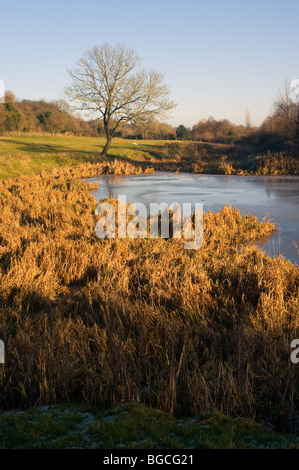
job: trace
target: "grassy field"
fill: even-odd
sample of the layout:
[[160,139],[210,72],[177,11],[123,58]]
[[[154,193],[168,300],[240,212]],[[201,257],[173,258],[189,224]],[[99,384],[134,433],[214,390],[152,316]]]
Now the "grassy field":
[[[271,175],[284,174],[299,174],[299,160],[282,154],[255,155],[233,145],[203,142],[179,141],[134,140],[114,138],[106,160],[110,161],[116,158],[138,164],[145,168],[152,165],[156,170],[171,171],[183,171],[192,173],[248,175],[252,174]],[[35,174],[41,171],[65,167],[75,167],[85,162],[95,163],[102,161],[101,152],[106,140],[103,138],[44,135],[36,135],[20,135],[0,137],[0,179],[27,174]]]
[[[28,136],[0,137],[0,178],[14,177],[24,174],[35,174],[43,170],[47,170],[59,167],[76,166],[85,162],[98,162],[102,160],[100,154],[105,142],[104,138],[80,137],[58,136],[41,136]],[[108,156],[108,160],[120,157],[125,160],[143,162],[150,162],[157,159],[161,159],[165,147],[166,141],[135,141],[120,139],[114,139]],[[138,143],[135,146],[133,142]]]

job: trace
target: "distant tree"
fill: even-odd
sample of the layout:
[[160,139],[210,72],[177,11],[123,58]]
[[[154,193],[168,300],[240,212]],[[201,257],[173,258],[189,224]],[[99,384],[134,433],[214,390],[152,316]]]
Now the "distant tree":
[[54,105],[56,109],[65,113],[72,114],[72,110],[70,106],[65,100],[61,99],[57,100],[55,100],[51,103]]
[[3,117],[5,117],[3,122],[2,122],[2,126],[4,126],[5,130],[10,131],[8,132],[13,131],[18,129],[21,119],[21,115],[15,105],[16,98],[13,92],[12,92],[8,90],[5,92],[5,100],[4,107],[5,115],[2,112],[2,119],[3,121]]
[[138,125],[149,122],[153,119],[164,116],[176,106],[169,98],[170,92],[169,87],[165,84],[163,75],[156,72],[139,71],[140,60],[133,48],[122,45],[118,45],[113,48],[108,43],[101,46],[90,48],[79,61],[76,69],[69,71],[72,82],[70,86],[65,89],[66,98],[78,109],[92,111],[98,113],[103,119],[104,128],[106,137],[106,142],[101,155],[106,156],[116,131],[127,123]]
[[261,126],[260,130],[263,137],[268,139],[269,143],[268,148],[271,149],[278,150],[292,146],[297,142],[299,107],[299,103],[295,102],[291,99],[291,92],[289,83],[285,81],[283,89],[279,91],[279,95],[273,106],[273,113],[265,119]]
[[101,137],[105,136],[105,133],[103,121],[104,120],[98,119],[94,121],[90,121],[91,126],[96,130],[96,134]]
[[296,130],[296,121],[298,114],[299,104],[291,100],[291,93],[290,84],[286,81],[285,81],[283,90],[279,90],[279,96],[274,105],[274,115],[276,119],[279,124],[280,129],[287,137],[293,138],[295,134]]
[[227,120],[228,119],[218,120],[212,117],[210,117],[207,119],[200,120],[197,124],[193,126],[191,133],[193,140],[198,140],[215,142],[224,143],[230,143],[242,137],[254,132],[254,128],[250,126],[251,127],[246,127],[243,125],[236,125]]
[[8,90],[5,93],[5,103],[14,103],[16,102],[16,98],[14,93],[12,91]]
[[165,140],[174,140],[176,137],[176,131],[173,127],[166,123],[157,123],[156,131],[155,136],[156,139]]
[[178,139],[188,139],[189,137],[189,132],[187,128],[183,125],[182,124],[178,126],[176,130],[176,135]]
[[5,107],[1,102],[0,104],[0,135],[3,135],[5,133],[6,127],[6,112]]
[[139,135],[142,140],[149,139],[153,139],[157,129],[157,122],[153,120],[151,121],[139,124],[133,126],[134,130],[133,135],[137,136],[136,137],[136,139]]
[[245,121],[246,127],[249,128],[251,127],[251,119],[249,110],[246,110]]
[[160,122],[154,120],[140,126],[135,126],[137,133],[136,137],[144,139],[174,140],[176,136],[175,129],[168,124]]
[[52,113],[50,110],[47,111],[38,115],[37,118],[42,125],[45,131],[51,131],[53,130]]
[[7,102],[6,104],[5,102],[6,116],[6,124],[5,124],[7,131],[13,131],[18,129],[21,119],[21,115],[13,102]]

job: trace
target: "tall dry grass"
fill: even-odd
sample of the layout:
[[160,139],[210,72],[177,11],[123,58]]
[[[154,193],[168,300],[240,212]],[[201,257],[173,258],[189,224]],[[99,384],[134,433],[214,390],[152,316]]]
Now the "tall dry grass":
[[265,419],[284,429],[295,422],[298,414],[298,367],[290,362],[290,343],[299,334],[298,299],[299,268],[282,258],[270,258],[256,248],[242,243],[270,233],[275,228],[268,221],[260,222],[253,216],[242,217],[236,209],[227,206],[219,213],[207,213],[204,218],[204,244],[199,250],[185,250],[183,239],[127,239],[99,240],[95,235],[96,218],[94,211],[97,203],[90,194],[88,186],[77,179],[98,173],[129,173],[141,171],[124,162],[95,165],[86,165],[73,169],[54,170],[50,173],[4,181],[0,185],[0,268],[0,337],[6,344],[6,364],[0,367],[0,401],[2,409],[64,401],[84,401],[101,406],[135,399],[172,412],[186,415],[202,410],[219,410],[229,414]]

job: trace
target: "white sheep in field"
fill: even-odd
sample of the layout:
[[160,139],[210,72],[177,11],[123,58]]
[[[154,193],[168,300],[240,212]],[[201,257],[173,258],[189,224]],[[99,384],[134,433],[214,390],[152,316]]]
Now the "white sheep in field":
[[133,144],[134,145],[138,145],[135,141]]

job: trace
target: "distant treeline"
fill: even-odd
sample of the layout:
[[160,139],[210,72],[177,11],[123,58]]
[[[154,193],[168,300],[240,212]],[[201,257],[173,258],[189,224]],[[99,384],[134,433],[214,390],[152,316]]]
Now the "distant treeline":
[[0,106],[0,134],[3,135],[18,131],[22,133],[51,133],[56,134],[67,133],[75,135],[88,136],[97,135],[97,129],[88,122],[72,114],[67,104],[62,101],[47,102],[43,100],[34,101],[28,100],[17,101],[12,92],[7,92],[5,98],[5,103]]
[[[288,87],[274,104],[272,114],[267,117],[260,127],[251,127],[249,114],[247,116],[247,125],[236,125],[227,120],[217,120],[212,117],[200,120],[192,128],[188,128],[182,124],[175,128],[166,123],[152,122],[146,125],[136,126],[125,124],[115,136],[127,139],[135,139],[197,141],[231,145],[234,149],[234,153],[240,157],[268,152],[283,152],[294,159],[298,156],[299,144],[299,104],[292,101],[289,97]],[[5,103],[0,106],[0,135],[18,132],[23,133],[35,133],[68,134],[79,136],[105,136],[103,121],[98,119],[88,121],[74,115],[67,103],[61,100],[49,102],[42,100],[35,101],[29,100],[17,100],[12,92],[8,91],[5,97]]]

